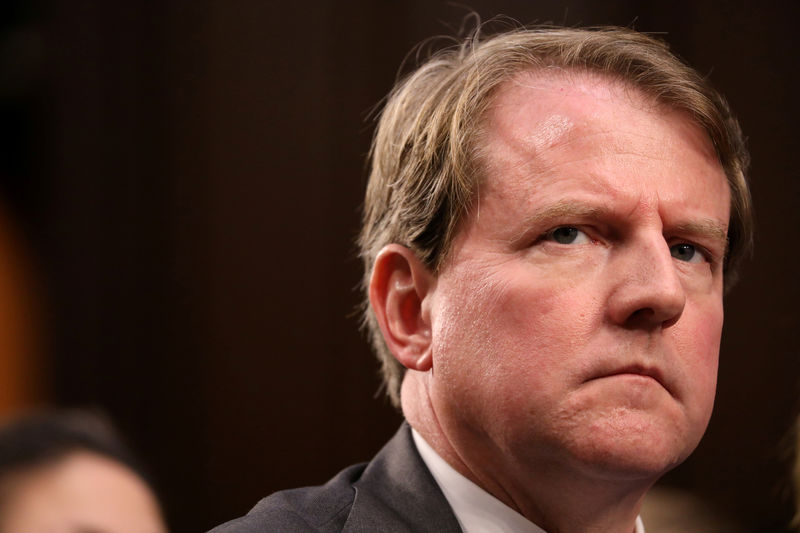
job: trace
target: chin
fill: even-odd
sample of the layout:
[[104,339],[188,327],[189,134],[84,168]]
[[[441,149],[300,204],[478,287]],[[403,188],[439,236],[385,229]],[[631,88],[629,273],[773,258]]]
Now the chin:
[[582,468],[596,476],[629,480],[634,479],[655,479],[682,463],[692,452],[699,442],[702,432],[695,434],[683,427],[636,413],[629,413],[610,420],[601,421],[591,425],[583,438],[572,442],[571,451],[573,458]]

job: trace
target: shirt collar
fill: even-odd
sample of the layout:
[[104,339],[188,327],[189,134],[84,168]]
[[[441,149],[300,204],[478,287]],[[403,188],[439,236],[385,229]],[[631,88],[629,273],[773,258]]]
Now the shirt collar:
[[[452,509],[464,533],[546,533],[545,531],[462,475],[453,468],[412,428],[413,439],[421,457],[436,481]],[[641,519],[637,516],[635,533],[645,533]]]

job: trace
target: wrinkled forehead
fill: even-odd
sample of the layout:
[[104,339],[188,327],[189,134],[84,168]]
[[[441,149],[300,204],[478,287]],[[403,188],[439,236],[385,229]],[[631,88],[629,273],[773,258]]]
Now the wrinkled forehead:
[[[659,101],[632,84],[601,73],[558,68],[541,68],[521,72],[502,83],[495,89],[481,117],[474,152],[479,173],[478,186],[485,186],[486,177],[492,174],[492,165],[497,164],[496,141],[503,141],[528,155],[532,163],[550,151],[561,149],[580,139],[591,141],[593,136],[611,132],[618,133],[622,144],[626,135],[635,139],[639,132],[656,124],[668,121],[681,130],[681,135],[698,147],[710,164],[719,165],[719,160],[710,138],[689,113]],[[662,147],[657,142],[652,146],[654,157]],[[608,146],[609,149],[624,150],[624,146]]]

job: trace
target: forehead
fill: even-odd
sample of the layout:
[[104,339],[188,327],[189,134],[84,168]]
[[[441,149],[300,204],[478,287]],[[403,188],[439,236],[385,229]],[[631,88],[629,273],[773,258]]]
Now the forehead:
[[[694,123],[688,113],[669,107],[630,84],[603,74],[563,69],[537,69],[519,73],[498,87],[483,118],[481,136],[484,141],[488,136],[514,140],[515,146],[531,155],[540,155],[547,149],[565,145],[581,136],[610,132],[633,135],[645,128],[650,136],[659,135],[660,139],[653,138],[653,155],[658,155],[661,140],[676,129],[703,152],[710,162],[717,162],[716,154],[708,135]],[[486,158],[487,153],[478,149],[479,157]]]
[[566,179],[577,171],[587,173],[596,178],[609,178],[610,182],[598,179],[593,184],[599,188],[615,185],[645,192],[655,192],[674,176],[677,180],[688,171],[693,172],[694,194],[702,192],[704,196],[728,192],[727,181],[708,135],[684,112],[663,105],[634,87],[601,74],[571,71],[541,70],[522,72],[500,86],[484,116],[478,144],[477,159],[483,175],[479,187],[479,197],[488,191],[527,187],[533,193],[544,181]]

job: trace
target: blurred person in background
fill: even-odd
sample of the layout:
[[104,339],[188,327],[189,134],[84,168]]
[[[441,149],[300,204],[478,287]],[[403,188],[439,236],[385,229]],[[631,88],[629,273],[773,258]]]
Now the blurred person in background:
[[675,488],[656,486],[648,492],[641,509],[642,521],[647,524],[647,533],[745,533],[745,529],[735,523],[727,513],[709,504],[695,494],[688,491]]
[[54,410],[31,413],[12,419],[0,428],[0,533],[167,533],[159,504],[139,462],[125,445],[108,420],[93,412],[74,410]]

